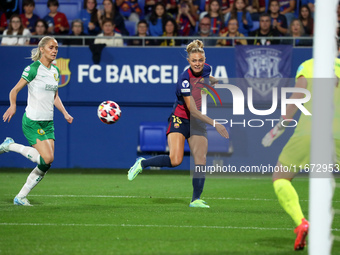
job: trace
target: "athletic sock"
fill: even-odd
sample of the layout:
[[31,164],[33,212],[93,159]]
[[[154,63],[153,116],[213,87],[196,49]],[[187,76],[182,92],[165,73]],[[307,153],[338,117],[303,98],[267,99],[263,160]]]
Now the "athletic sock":
[[142,159],[141,165],[144,170],[147,167],[151,167],[149,166],[156,167],[172,167],[170,157],[167,155],[161,155],[153,157],[143,160]]
[[204,170],[202,169],[206,166],[202,165],[195,165],[195,171],[193,174],[192,184],[193,186],[193,192],[192,201],[199,199],[203,191],[205,180],[205,173],[202,171],[196,171],[199,169]]
[[38,167],[35,167],[31,173],[29,175],[26,181],[26,182],[18,194],[18,197],[26,197],[29,193],[43,178],[45,174],[46,173],[38,169]]
[[295,189],[292,185],[290,181],[285,179],[279,179],[275,181],[274,180],[273,187],[274,185],[274,190],[278,198],[279,202],[283,208],[291,217],[294,221],[297,227],[301,224],[301,221],[304,217],[299,202],[299,198],[297,193]]
[[19,153],[28,159],[35,163],[40,164],[40,155],[38,151],[34,148],[29,146],[25,146],[20,144],[14,143],[13,143],[9,145],[9,150],[15,152]]

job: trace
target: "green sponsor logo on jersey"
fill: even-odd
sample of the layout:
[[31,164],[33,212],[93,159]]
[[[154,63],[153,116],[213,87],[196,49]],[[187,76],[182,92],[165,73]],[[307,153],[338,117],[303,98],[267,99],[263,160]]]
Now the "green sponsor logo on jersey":
[[52,91],[56,91],[58,89],[58,85],[56,85],[46,84],[45,89],[45,90]]

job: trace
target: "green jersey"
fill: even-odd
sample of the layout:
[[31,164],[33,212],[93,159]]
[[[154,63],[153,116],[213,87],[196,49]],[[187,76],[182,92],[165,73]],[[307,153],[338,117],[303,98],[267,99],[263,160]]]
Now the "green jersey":
[[[297,70],[296,79],[298,79],[301,75],[307,79],[307,88],[311,93],[312,97],[308,102],[303,105],[312,114],[312,107],[313,97],[312,90],[314,59],[309,59],[301,64]],[[339,82],[334,90],[333,103],[334,108],[333,131],[333,139],[340,139],[340,87]],[[301,115],[294,133],[293,137],[303,136],[307,135],[311,135],[312,116],[308,116],[301,113]],[[335,74],[340,80],[340,59],[336,59],[335,64]]]
[[48,121],[53,120],[54,106],[54,100],[56,92],[58,88],[59,76],[60,76],[59,69],[53,65],[49,68],[43,65],[40,61],[36,61],[30,65],[25,68],[23,72],[21,77],[28,82],[28,95],[26,111],[26,115],[29,119],[37,121]]

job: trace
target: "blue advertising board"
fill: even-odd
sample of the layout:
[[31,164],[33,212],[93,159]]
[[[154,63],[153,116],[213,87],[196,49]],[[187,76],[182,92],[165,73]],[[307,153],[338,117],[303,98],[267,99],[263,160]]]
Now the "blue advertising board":
[[[56,109],[55,116],[56,142],[54,167],[63,168],[81,167],[86,168],[129,168],[137,156],[138,136],[138,128],[140,123],[144,121],[166,121],[170,113],[175,99],[174,86],[178,76],[188,65],[185,47],[177,48],[139,48],[135,47],[111,48],[103,48],[100,64],[93,64],[91,50],[86,47],[65,47],[61,46],[58,55],[57,64],[61,70],[61,85],[59,89],[59,94],[67,109],[74,118],[74,123],[70,125],[64,120],[62,115]],[[0,97],[0,116],[4,113],[9,105],[8,95],[10,91],[20,78],[21,74],[25,67],[31,63],[29,58],[31,47],[0,47],[1,60],[0,65],[1,88]],[[240,164],[246,160],[259,161],[262,153],[267,153],[268,159],[272,164],[277,158],[279,150],[265,150],[258,141],[269,129],[253,129],[237,127],[231,129],[234,152],[228,160],[230,164]],[[206,48],[206,62],[212,66],[212,75],[218,78],[236,78],[235,48]],[[0,123],[0,139],[10,136],[19,143],[28,144],[21,130],[21,119],[25,108],[27,96],[26,87],[18,94],[18,105],[16,114],[10,123]],[[122,112],[121,118],[115,125],[107,125],[100,122],[97,116],[97,107],[103,100],[113,100],[121,106]],[[0,157],[0,167],[32,167],[35,165],[16,153],[9,153]],[[291,72],[291,77],[295,77],[295,72],[300,63],[312,56],[312,49],[292,49]],[[179,169],[189,169],[189,159],[186,157]],[[283,144],[289,138],[289,132],[278,142]],[[249,139],[256,134],[257,140]],[[275,117],[280,116],[278,111]]]

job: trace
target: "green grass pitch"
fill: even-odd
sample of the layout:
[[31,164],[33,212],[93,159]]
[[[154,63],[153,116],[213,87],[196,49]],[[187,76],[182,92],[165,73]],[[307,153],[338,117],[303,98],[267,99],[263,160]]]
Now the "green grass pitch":
[[[126,171],[110,170],[72,170],[52,169],[45,178],[31,193],[29,198],[34,207],[13,206],[13,199],[24,183],[30,170],[0,169],[0,254],[36,254],[92,254],[104,255],[109,254],[242,254],[294,254],[293,247],[295,236],[293,232],[294,226],[293,222],[280,206],[273,191],[270,177],[255,178],[242,175],[228,178],[207,178],[203,198],[210,205],[211,209],[192,208],[188,207],[192,193],[191,179],[188,171],[146,171],[131,182],[127,181]],[[301,207],[308,218],[308,178],[300,177],[292,181],[300,197]],[[340,235],[340,223],[339,216],[335,215],[333,226],[333,235]],[[340,197],[336,191],[334,198],[334,209],[340,209]],[[334,241],[332,254],[340,254],[340,243]],[[305,250],[297,254],[307,254],[307,248]]]

